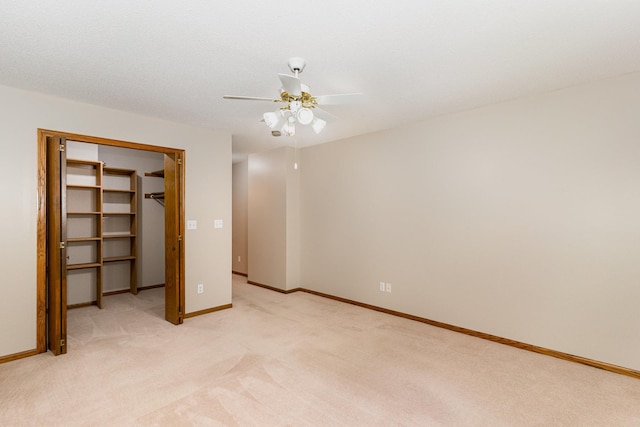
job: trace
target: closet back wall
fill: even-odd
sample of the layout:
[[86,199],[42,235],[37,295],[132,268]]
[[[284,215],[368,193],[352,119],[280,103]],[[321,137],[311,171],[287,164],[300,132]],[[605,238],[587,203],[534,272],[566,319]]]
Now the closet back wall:
[[[67,154],[68,159],[77,159],[103,162],[105,166],[118,168],[135,170],[137,177],[138,199],[137,254],[137,287],[143,287],[164,284],[164,207],[154,200],[144,198],[144,193],[163,191],[164,183],[162,178],[144,176],[145,172],[163,170],[163,154],[159,153],[71,141],[68,141]],[[68,305],[79,304],[95,300],[95,270],[74,270],[68,277]],[[108,269],[103,270],[103,293],[129,289],[130,271],[131,264],[127,262],[109,263]],[[116,241],[109,243],[112,250],[114,245],[128,245],[128,241]],[[104,221],[113,220],[113,217],[105,216]],[[126,247],[119,252],[129,252]],[[103,187],[108,186],[103,182]]]
[[[138,179],[138,252],[138,287],[151,286],[164,283],[164,207],[154,200],[144,198],[145,193],[164,191],[164,182],[162,178],[144,176],[145,172],[161,170],[164,166],[164,155],[160,153],[106,146],[98,146],[98,156],[107,166],[112,167],[137,170]],[[123,289],[128,289],[128,271],[123,271],[120,287],[113,281],[104,281],[104,292]]]

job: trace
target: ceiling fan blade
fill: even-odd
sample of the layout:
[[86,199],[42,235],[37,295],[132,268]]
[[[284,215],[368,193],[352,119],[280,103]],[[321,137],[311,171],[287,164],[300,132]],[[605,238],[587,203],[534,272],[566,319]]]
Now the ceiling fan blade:
[[364,97],[363,93],[348,93],[344,94],[324,95],[314,97],[316,101],[319,105],[330,105],[349,104],[353,104],[358,103],[363,101]]
[[317,107],[314,107],[312,110],[315,116],[327,122],[333,121],[337,120],[337,117],[328,112]]
[[278,74],[279,77],[286,92],[290,95],[296,96],[300,96],[302,91],[301,87],[301,83],[299,78],[294,76],[283,74]]
[[234,96],[227,95],[223,96],[224,99],[241,100],[247,100],[264,101],[277,102],[281,102],[281,100],[279,99],[268,98],[260,97],[237,96]]

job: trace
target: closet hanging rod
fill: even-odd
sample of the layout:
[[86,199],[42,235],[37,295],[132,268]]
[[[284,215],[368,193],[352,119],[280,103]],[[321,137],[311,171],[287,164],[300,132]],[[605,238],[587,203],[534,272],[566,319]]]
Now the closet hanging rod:
[[156,201],[163,206],[164,206],[164,192],[157,192],[155,193],[145,193],[145,198],[148,199],[152,199]]

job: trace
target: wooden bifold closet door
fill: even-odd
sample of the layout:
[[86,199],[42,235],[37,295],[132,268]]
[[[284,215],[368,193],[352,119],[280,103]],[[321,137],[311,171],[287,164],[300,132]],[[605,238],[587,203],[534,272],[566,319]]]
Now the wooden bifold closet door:
[[165,319],[174,324],[182,324],[185,310],[184,296],[184,267],[184,246],[182,224],[182,207],[183,187],[182,176],[183,160],[180,153],[165,154],[164,161],[165,218]]
[[46,140],[47,148],[47,241],[48,248],[47,266],[48,294],[47,315],[48,349],[56,355],[67,353],[66,338],[66,273],[66,187],[66,171],[65,138],[60,136],[47,136]]

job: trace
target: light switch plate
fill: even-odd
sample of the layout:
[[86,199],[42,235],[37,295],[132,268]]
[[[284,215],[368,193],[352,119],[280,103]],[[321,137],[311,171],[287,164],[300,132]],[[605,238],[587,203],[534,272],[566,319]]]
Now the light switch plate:
[[187,223],[187,229],[189,230],[193,230],[197,229],[197,221],[195,220],[188,220]]
[[218,229],[223,228],[223,220],[219,219],[218,219],[214,221],[214,228]]

